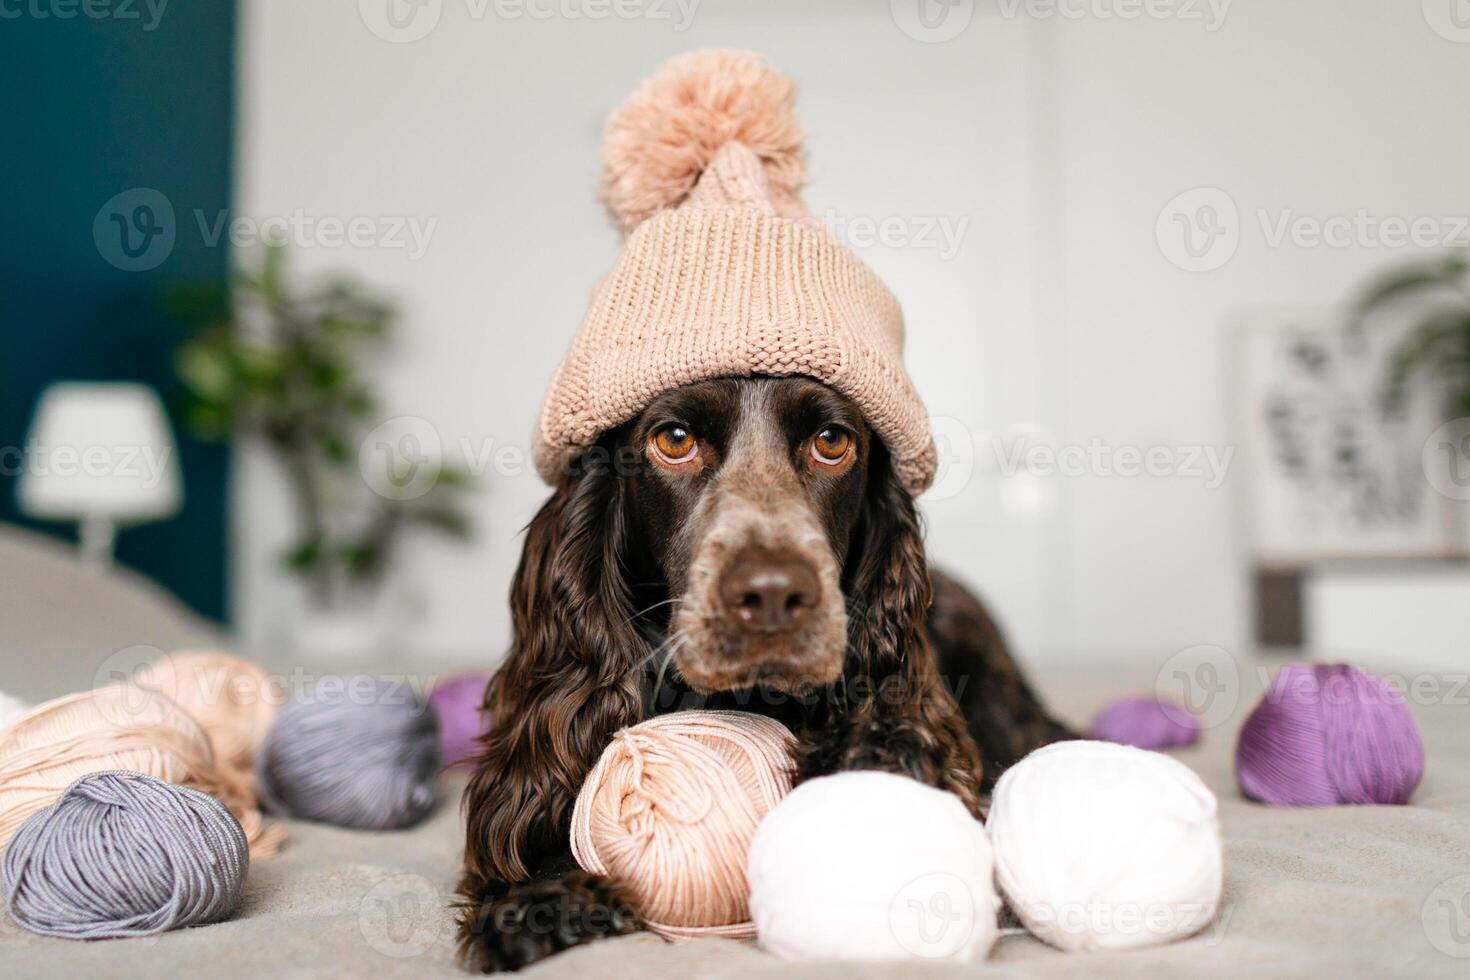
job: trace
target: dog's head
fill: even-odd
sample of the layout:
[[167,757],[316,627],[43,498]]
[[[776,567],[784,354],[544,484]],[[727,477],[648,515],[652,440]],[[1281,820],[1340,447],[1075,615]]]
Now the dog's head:
[[821,383],[806,378],[711,380],[669,391],[619,433],[626,465],[623,480],[633,526],[631,535],[651,572],[662,579],[671,608],[666,651],[681,675],[695,690],[710,692],[755,686],[795,691],[833,682],[840,674],[847,645],[847,613],[843,573],[864,506],[876,440],[854,403]]
[[660,679],[671,665],[687,687],[704,694],[760,687],[802,696],[845,675],[883,675],[902,669],[914,649],[920,648],[930,588],[920,525],[912,497],[884,443],[855,403],[821,382],[804,377],[715,379],[670,389],[560,470],[555,491],[531,523],[511,594],[517,659],[536,664],[533,683],[564,693],[568,710],[615,701],[605,712],[620,719],[647,695],[645,667]]

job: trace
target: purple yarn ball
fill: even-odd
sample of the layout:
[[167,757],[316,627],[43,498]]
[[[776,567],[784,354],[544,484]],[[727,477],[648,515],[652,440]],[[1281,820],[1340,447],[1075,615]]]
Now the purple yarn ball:
[[1199,737],[1199,726],[1195,717],[1182,707],[1150,697],[1139,696],[1122,698],[1108,704],[1095,718],[1091,727],[1091,734],[1096,739],[1154,750],[1187,746],[1196,743]]
[[1243,724],[1237,744],[1235,764],[1237,781],[1246,797],[1277,806],[1327,806],[1347,804],[1406,804],[1423,776],[1424,752],[1420,735],[1401,695],[1389,683],[1343,664],[1330,665],[1291,665],[1278,672],[1262,699]]
[[467,764],[478,752],[477,739],[489,729],[489,715],[481,711],[485,689],[492,675],[488,672],[469,672],[446,678],[434,685],[429,694],[429,700],[440,717],[440,741],[441,753],[447,768],[467,768]]

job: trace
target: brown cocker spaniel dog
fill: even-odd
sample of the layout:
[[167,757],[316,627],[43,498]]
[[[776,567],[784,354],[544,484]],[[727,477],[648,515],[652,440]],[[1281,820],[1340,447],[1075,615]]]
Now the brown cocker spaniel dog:
[[639,928],[616,883],[580,872],[571,858],[567,826],[580,785],[616,731],[653,715],[693,707],[730,708],[765,713],[785,723],[800,739],[796,782],[841,770],[881,768],[954,792],[975,813],[997,774],[1033,748],[1072,734],[1047,715],[1013,662],[987,612],[963,587],[928,567],[915,504],[894,473],[885,447],[850,400],[814,380],[794,378],[715,379],[670,391],[569,466],[531,524],[512,589],[514,644],[485,697],[495,727],[486,737],[465,797],[468,837],[460,906],[460,951],[467,966],[484,971],[518,969],[561,949]]

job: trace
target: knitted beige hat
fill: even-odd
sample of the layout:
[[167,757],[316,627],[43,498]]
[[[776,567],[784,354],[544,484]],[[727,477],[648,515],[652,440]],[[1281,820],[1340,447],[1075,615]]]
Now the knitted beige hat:
[[602,156],[602,198],[627,239],[612,273],[598,286],[583,325],[550,383],[534,438],[533,454],[540,475],[551,484],[568,461],[594,444],[602,432],[630,420],[664,391],[698,381],[727,376],[810,376],[856,401],[892,455],[899,477],[915,495],[931,484],[936,463],[928,416],[901,364],[903,326],[898,304],[880,280],[803,207],[795,193],[805,180],[801,136],[793,114],[794,84],[754,53],[711,49],[672,58],[608,119]]

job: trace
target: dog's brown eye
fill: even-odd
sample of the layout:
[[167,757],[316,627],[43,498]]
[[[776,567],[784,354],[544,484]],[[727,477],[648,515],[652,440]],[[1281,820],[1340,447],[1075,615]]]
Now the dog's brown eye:
[[651,440],[657,453],[668,463],[683,463],[693,459],[697,452],[698,444],[692,433],[683,427],[676,425],[669,425],[658,430]]
[[834,464],[841,462],[847,454],[852,444],[852,437],[846,430],[830,427],[821,431],[813,438],[811,451],[814,458],[823,463]]

